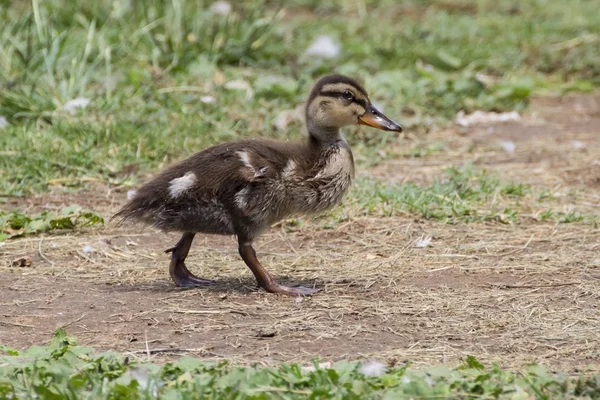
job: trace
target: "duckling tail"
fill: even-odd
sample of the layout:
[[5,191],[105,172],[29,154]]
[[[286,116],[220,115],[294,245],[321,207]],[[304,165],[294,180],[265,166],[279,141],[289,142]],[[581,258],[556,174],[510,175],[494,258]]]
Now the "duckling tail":
[[119,226],[128,220],[137,219],[139,213],[136,212],[136,208],[133,204],[133,202],[129,202],[116,213],[110,217],[109,221],[112,222],[116,220],[116,225]]
[[152,210],[156,209],[158,205],[151,201],[140,196],[132,199],[115,214],[110,219],[110,221],[116,220],[116,226],[122,225],[125,222],[132,220],[137,220],[145,222],[148,222],[148,215]]

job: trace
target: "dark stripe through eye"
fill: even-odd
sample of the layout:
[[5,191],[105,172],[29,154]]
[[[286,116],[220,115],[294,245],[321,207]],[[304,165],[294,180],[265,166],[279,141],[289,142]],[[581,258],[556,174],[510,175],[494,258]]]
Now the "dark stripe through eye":
[[[331,91],[324,91],[320,93],[321,96],[339,98],[343,98],[352,102],[360,105],[364,108],[366,109],[367,107],[367,103],[364,99],[356,99],[352,93],[348,91],[341,92]],[[347,92],[352,96],[351,98],[347,98],[343,95]]]
[[360,104],[366,111],[367,109],[367,102],[365,100],[361,99],[354,99],[354,102]]
[[341,92],[331,91],[324,91],[320,93],[321,96],[332,97],[334,97],[339,98],[342,94]]

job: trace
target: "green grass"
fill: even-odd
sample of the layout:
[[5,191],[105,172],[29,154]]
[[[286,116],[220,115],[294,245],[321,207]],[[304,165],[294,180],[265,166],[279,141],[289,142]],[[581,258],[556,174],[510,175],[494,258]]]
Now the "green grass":
[[104,221],[102,217],[91,211],[84,210],[80,207],[75,205],[64,208],[58,212],[54,211],[46,211],[31,215],[24,214],[18,210],[14,210],[6,212],[0,210],[0,242],[9,239],[31,234],[60,230],[71,230],[103,223]]
[[[496,175],[488,171],[474,168],[469,163],[459,167],[446,168],[443,175],[429,184],[419,185],[413,183],[388,185],[370,178],[359,178],[345,206],[337,210],[334,219],[343,220],[350,210],[354,209],[363,214],[387,216],[409,214],[446,223],[493,221],[504,223],[516,223],[520,221],[521,210],[526,202],[528,207],[540,208],[547,207],[546,203],[541,203],[542,199],[549,201],[548,196],[537,193],[528,185],[502,182]],[[599,221],[598,215],[587,215],[574,210],[566,212],[558,212],[548,209],[538,215],[537,220],[565,223],[581,222],[596,225]]]
[[531,365],[522,371],[504,370],[495,365],[488,369],[472,356],[468,356],[464,365],[453,369],[442,365],[418,369],[411,368],[409,364],[366,374],[360,363],[339,362],[329,366],[320,366],[315,360],[312,372],[296,364],[284,364],[273,367],[246,367],[230,365],[226,362],[212,363],[185,356],[176,361],[160,365],[134,361],[119,353],[94,353],[91,348],[78,346],[61,328],[48,346],[35,346],[23,352],[0,346],[0,397],[8,399],[40,398],[47,399],[308,399],[524,399],[591,399],[600,397],[600,374],[582,373],[575,375],[551,373],[541,366]]
[[[374,101],[413,132],[447,121],[461,109],[507,110],[524,108],[531,93],[546,90],[590,90],[600,84],[598,37],[600,33],[600,16],[593,1],[575,0],[566,8],[561,0],[539,0],[528,2],[478,0],[465,1],[466,9],[456,10],[443,1],[335,1],[326,6],[313,0],[235,2],[233,13],[223,18],[209,13],[210,2],[144,0],[143,4],[108,0],[93,2],[57,0],[23,2],[0,1],[0,114],[10,122],[0,133],[0,195],[21,196],[45,191],[58,183],[81,189],[92,178],[118,184],[136,181],[138,172],[156,169],[214,143],[248,136],[301,137],[303,126],[294,121],[286,132],[276,131],[271,124],[279,112],[301,104],[316,76],[337,70],[364,79]],[[358,161],[368,162],[395,137],[375,130],[352,128],[347,136],[356,149]],[[332,60],[307,59],[301,55],[315,37],[322,34],[333,35],[342,47],[342,55]],[[78,97],[90,99],[90,106],[73,114],[64,110],[64,105]],[[238,90],[227,82],[244,81],[253,91]],[[214,104],[201,101],[201,96],[213,96]],[[430,147],[413,156],[439,151]]]

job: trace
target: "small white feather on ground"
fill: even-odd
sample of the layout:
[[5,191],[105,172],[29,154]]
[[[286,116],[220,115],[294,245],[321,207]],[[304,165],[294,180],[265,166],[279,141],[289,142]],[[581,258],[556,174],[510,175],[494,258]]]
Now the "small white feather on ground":
[[216,102],[216,101],[215,97],[207,95],[205,96],[201,96],[200,99],[201,102],[207,104],[211,104]]
[[427,237],[416,241],[414,245],[417,248],[425,248],[429,246],[430,246],[432,239],[431,241],[431,237]]
[[74,99],[73,99],[64,104],[63,109],[64,110],[71,114],[75,114],[79,109],[83,109],[87,107],[91,100],[83,97],[79,97]]
[[314,42],[308,47],[304,54],[305,57],[312,57],[323,58],[327,59],[334,58],[340,54],[340,47],[332,37],[323,35],[316,38]]
[[500,146],[502,147],[504,151],[508,153],[512,153],[516,150],[516,146],[515,142],[511,141],[501,141],[503,140],[499,141]]
[[246,98],[250,100],[253,96],[254,92],[252,88],[249,83],[241,79],[236,80],[228,81],[224,84],[225,88],[229,90],[236,90],[245,91],[246,93]]
[[490,112],[476,111],[471,114],[465,114],[464,110],[460,110],[456,116],[455,123],[461,126],[466,127],[475,125],[496,123],[503,122],[513,121],[517,121],[521,119],[521,117],[518,112],[515,111],[502,113]]
[[225,16],[229,14],[230,13],[232,8],[230,3],[226,1],[219,0],[211,4],[209,11],[214,14],[219,15]]
[[385,374],[387,370],[386,365],[378,361],[371,361],[367,363],[362,365],[359,371],[366,376],[380,376]]

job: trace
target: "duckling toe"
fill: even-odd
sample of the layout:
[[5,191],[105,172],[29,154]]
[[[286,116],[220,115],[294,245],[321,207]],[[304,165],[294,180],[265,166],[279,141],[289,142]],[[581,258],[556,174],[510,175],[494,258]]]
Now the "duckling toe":
[[190,274],[189,276],[183,277],[178,277],[173,279],[175,284],[179,287],[201,287],[211,285],[217,282],[214,280],[200,278]]
[[191,287],[206,286],[214,283],[216,281],[197,277],[186,268],[184,261],[173,256],[173,260],[171,262],[169,271],[172,279],[176,286],[181,287]]

